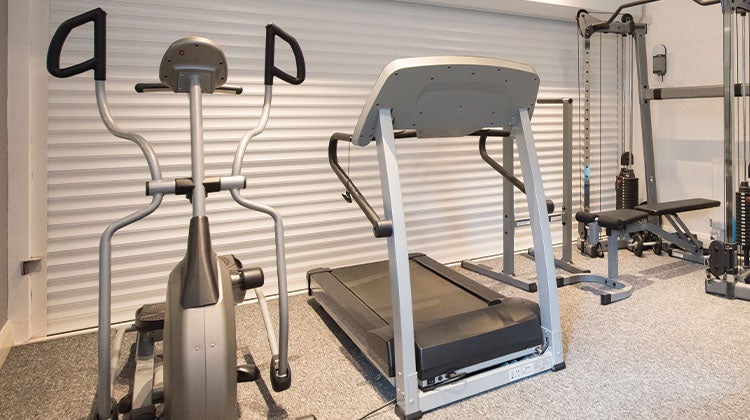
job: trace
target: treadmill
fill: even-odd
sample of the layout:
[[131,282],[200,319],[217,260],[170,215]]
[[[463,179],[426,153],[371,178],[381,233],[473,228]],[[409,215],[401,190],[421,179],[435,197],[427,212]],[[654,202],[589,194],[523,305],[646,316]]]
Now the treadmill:
[[[337,268],[319,268],[307,272],[308,292],[354,342],[362,352],[396,387],[396,414],[405,419],[421,418],[422,413],[487,390],[549,370],[556,371],[564,368],[557,289],[549,221],[530,121],[538,91],[539,79],[533,68],[524,64],[495,59],[459,56],[440,56],[396,60],[387,65],[374,85],[352,134],[333,133],[328,150],[331,167],[346,189],[345,199],[355,201],[371,223],[374,236],[387,238],[388,260]],[[427,140],[472,135],[497,135],[508,132],[517,142],[526,189],[534,247],[537,251],[536,265],[539,303],[522,298],[509,298],[479,284],[423,254],[409,254],[395,145],[397,138],[414,137]],[[337,147],[341,140],[365,147],[374,139],[377,147],[385,217],[380,217],[338,162]]]

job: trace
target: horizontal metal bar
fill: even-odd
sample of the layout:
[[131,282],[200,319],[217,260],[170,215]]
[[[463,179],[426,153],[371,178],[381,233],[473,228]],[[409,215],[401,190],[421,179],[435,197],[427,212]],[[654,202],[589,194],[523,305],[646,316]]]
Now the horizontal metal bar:
[[572,103],[574,99],[570,98],[549,98],[545,99],[538,99],[537,102],[539,104],[557,104]]
[[[650,100],[686,99],[709,98],[720,98],[724,96],[723,89],[723,85],[708,85],[704,86],[674,87],[648,89],[644,90],[644,100]],[[750,96],[750,84],[745,84],[743,93],[743,84],[737,83],[734,87],[734,95],[737,97],[746,96]]]

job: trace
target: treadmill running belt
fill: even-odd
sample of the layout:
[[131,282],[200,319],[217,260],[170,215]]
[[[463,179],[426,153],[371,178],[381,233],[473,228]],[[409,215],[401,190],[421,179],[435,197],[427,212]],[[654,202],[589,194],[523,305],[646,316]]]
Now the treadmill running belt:
[[[489,289],[476,284],[471,284],[470,291],[460,285],[473,282],[454,270],[440,270],[449,277],[438,274],[429,267],[439,263],[421,254],[410,256],[415,343],[418,376],[422,381],[543,344],[538,305],[532,301],[516,298],[507,298]],[[307,274],[309,279],[320,287],[312,294],[322,302],[327,294],[334,300],[342,313],[338,314],[350,328],[354,325],[364,343],[357,343],[379,366],[380,370],[392,377],[395,375],[390,280],[387,260],[328,270],[313,270]]]

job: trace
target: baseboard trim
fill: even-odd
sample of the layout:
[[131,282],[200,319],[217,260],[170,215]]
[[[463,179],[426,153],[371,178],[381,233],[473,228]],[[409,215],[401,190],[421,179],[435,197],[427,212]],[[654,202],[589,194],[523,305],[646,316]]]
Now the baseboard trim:
[[0,330],[0,366],[1,368],[8,355],[13,344],[12,329],[10,322],[6,322],[4,326]]

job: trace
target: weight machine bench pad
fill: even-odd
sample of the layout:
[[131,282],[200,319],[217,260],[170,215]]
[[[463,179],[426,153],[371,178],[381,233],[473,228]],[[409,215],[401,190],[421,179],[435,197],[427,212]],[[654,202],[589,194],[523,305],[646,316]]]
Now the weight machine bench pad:
[[598,217],[597,222],[601,227],[618,230],[627,230],[628,225],[646,218],[647,214],[641,211],[632,209],[619,209],[617,210],[611,210],[598,213]]
[[658,216],[674,214],[690,211],[706,209],[712,208],[720,206],[720,201],[701,198],[696,198],[694,199],[687,199],[650,204],[640,205],[634,208],[637,210],[645,212],[652,216]]
[[576,220],[580,222],[587,223],[597,222],[600,227],[618,230],[626,230],[628,225],[646,218],[647,217],[647,213],[638,210],[628,209],[619,209],[615,210],[603,211],[598,213],[580,212],[576,212]]

